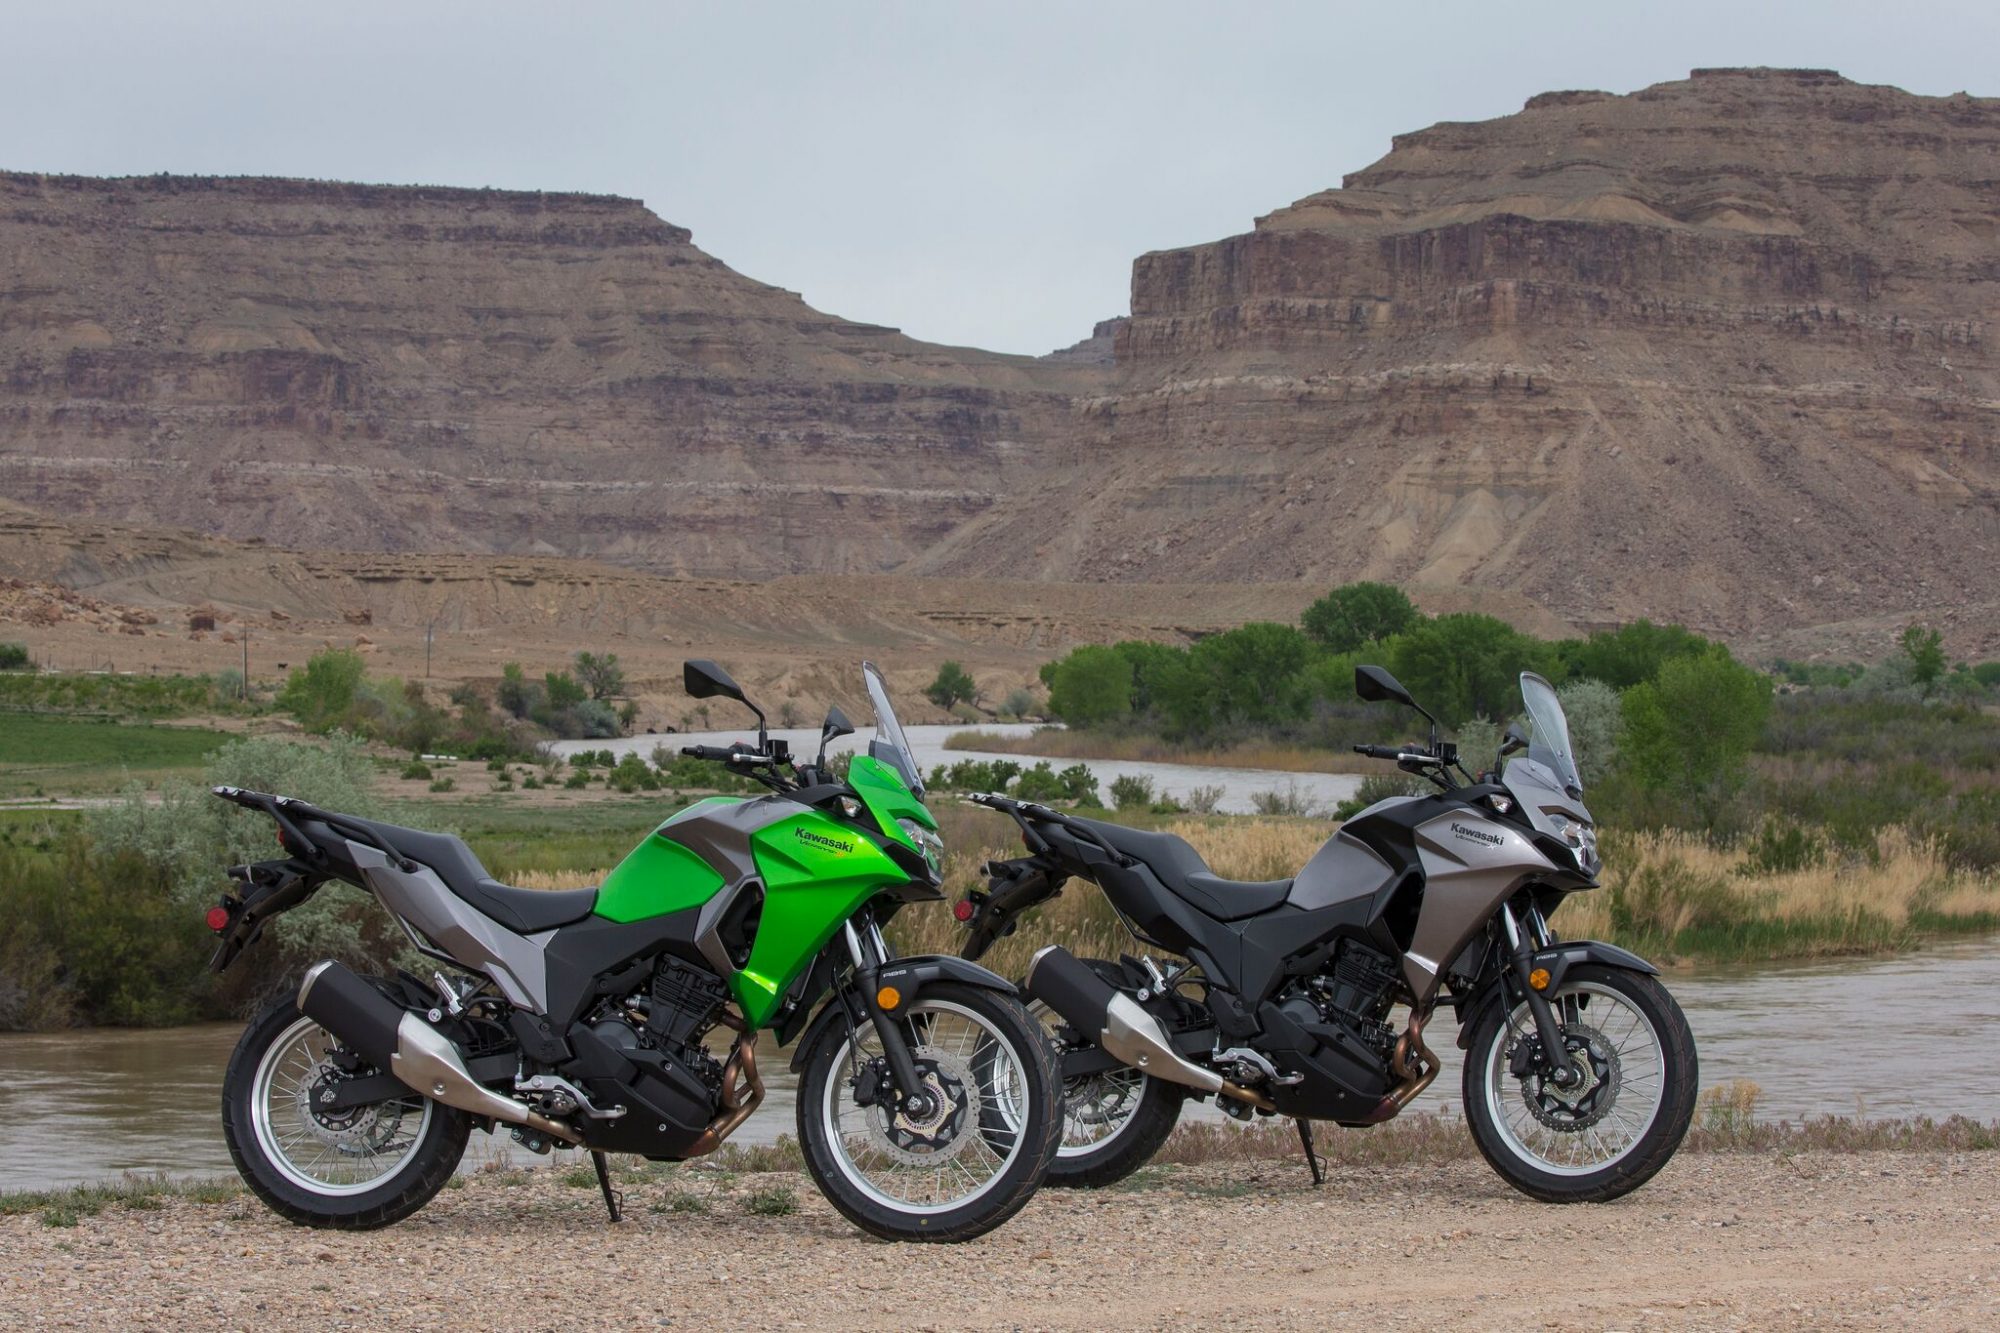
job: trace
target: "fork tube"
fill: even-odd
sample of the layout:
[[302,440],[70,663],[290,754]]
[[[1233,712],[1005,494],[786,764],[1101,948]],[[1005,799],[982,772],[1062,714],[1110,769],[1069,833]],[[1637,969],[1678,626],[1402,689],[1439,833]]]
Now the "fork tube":
[[882,1008],[877,998],[879,987],[879,964],[869,956],[851,920],[843,924],[847,944],[854,963],[859,1001],[882,1043],[884,1055],[899,1094],[906,1099],[920,1091],[921,1083],[909,1046],[899,1026]]
[[1500,910],[1502,923],[1510,948],[1514,976],[1528,1007],[1541,1043],[1545,1065],[1558,1085],[1567,1086],[1575,1077],[1568,1055],[1562,1028],[1546,998],[1531,985],[1533,946],[1521,931],[1510,904],[1503,903]]

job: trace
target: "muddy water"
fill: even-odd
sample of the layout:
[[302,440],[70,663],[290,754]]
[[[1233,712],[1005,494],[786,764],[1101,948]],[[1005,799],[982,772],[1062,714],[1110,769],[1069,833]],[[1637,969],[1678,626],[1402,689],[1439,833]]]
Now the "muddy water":
[[[1881,1117],[1961,1114],[1984,1120],[2000,1119],[2000,1068],[1990,1056],[2000,1045],[2000,938],[1943,946],[1901,958],[1671,974],[1666,980],[1686,1010],[1698,1042],[1704,1084],[1751,1078],[1764,1089],[1759,1113],[1772,1118],[1827,1113]],[[0,1035],[0,1189],[42,1188],[115,1176],[129,1169],[212,1176],[232,1169],[218,1129],[220,1077],[240,1029],[226,1024],[156,1031],[97,1030],[41,1035]],[[767,1143],[794,1130],[793,1083],[781,1054],[764,1060],[770,1092],[765,1105],[736,1135],[740,1143]],[[1447,1039],[1432,1041],[1450,1066],[1418,1106],[1460,1108],[1456,1050]],[[504,1140],[475,1134],[468,1164],[516,1151]]]

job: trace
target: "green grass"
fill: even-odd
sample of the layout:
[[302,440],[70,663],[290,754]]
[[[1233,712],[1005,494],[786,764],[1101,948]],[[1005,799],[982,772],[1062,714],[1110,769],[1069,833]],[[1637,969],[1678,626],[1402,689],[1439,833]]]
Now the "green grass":
[[207,755],[230,738],[212,730],[18,714],[0,714],[0,796],[69,795],[110,792],[136,780],[152,784],[166,777],[199,771]]
[[44,1226],[68,1228],[113,1206],[136,1211],[157,1211],[165,1200],[178,1198],[200,1203],[219,1203],[238,1197],[243,1191],[238,1183],[228,1180],[178,1180],[156,1175],[130,1175],[121,1180],[43,1191],[0,1191],[0,1216],[38,1214]]

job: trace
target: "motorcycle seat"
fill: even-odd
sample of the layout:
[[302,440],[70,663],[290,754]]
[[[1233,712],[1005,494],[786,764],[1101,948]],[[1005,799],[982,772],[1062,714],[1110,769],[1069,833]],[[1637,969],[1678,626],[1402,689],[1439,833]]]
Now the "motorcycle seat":
[[1199,854],[1187,841],[1173,834],[1147,832],[1101,821],[1080,820],[1118,851],[1145,864],[1166,889],[1211,917],[1227,922],[1265,913],[1285,900],[1293,884],[1293,879],[1248,882],[1228,880],[1214,874]]
[[545,890],[514,887],[495,881],[466,843],[455,836],[421,831],[357,818],[353,822],[364,826],[404,856],[430,868],[453,894],[503,926],[524,934],[538,933],[578,921],[595,910],[598,889]]

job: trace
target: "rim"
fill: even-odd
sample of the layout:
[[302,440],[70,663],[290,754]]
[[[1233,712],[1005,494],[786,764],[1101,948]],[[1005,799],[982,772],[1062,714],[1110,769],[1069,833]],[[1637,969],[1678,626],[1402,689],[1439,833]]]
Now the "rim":
[[[1063,1081],[1063,1134],[1057,1158],[1077,1159],[1107,1147],[1132,1127],[1147,1087],[1149,1076],[1129,1067]],[[1050,1036],[1053,1045],[1062,1020],[1044,1003],[1038,1000],[1029,1005],[1030,1012]]]
[[432,1123],[433,1102],[414,1094],[354,1109],[343,1125],[313,1115],[310,1100],[313,1085],[331,1066],[330,1054],[337,1041],[310,1018],[301,1018],[289,1026],[267,1047],[257,1068],[250,1094],[251,1117],[256,1141],[264,1156],[287,1181],[317,1195],[354,1196],[388,1181],[414,1161],[414,1149]]
[[[1535,1076],[1517,1080],[1508,1070],[1509,1054],[1516,1042],[1534,1035],[1525,1002],[1508,1015],[1505,1030],[1490,1045],[1483,1084],[1484,1106],[1503,1146],[1517,1158],[1548,1174],[1566,1177],[1586,1176],[1611,1168],[1632,1154],[1656,1121],[1664,1104],[1667,1071],[1665,1051],[1654,1023],[1639,1005],[1621,992],[1591,981],[1566,985],[1552,999],[1565,1030],[1586,1037],[1590,1050],[1576,1055],[1590,1066],[1589,1081],[1572,1104],[1542,1086]],[[1535,1106],[1538,1090],[1551,1093],[1538,1117]]]
[[842,1042],[828,1071],[820,1112],[836,1168],[849,1183],[878,1204],[906,1214],[937,1214],[972,1204],[995,1188],[1024,1150],[1029,1113],[1028,1074],[1015,1047],[992,1021],[966,1007],[946,1001],[922,1001],[912,1006],[903,1023],[914,1037],[912,1054],[949,1105],[939,1114],[946,1129],[934,1133],[932,1124],[915,1125],[881,1105],[862,1107],[853,1101],[853,1083],[866,1062],[881,1055],[880,1039],[869,1026],[862,1027],[858,1051],[852,1037]]

